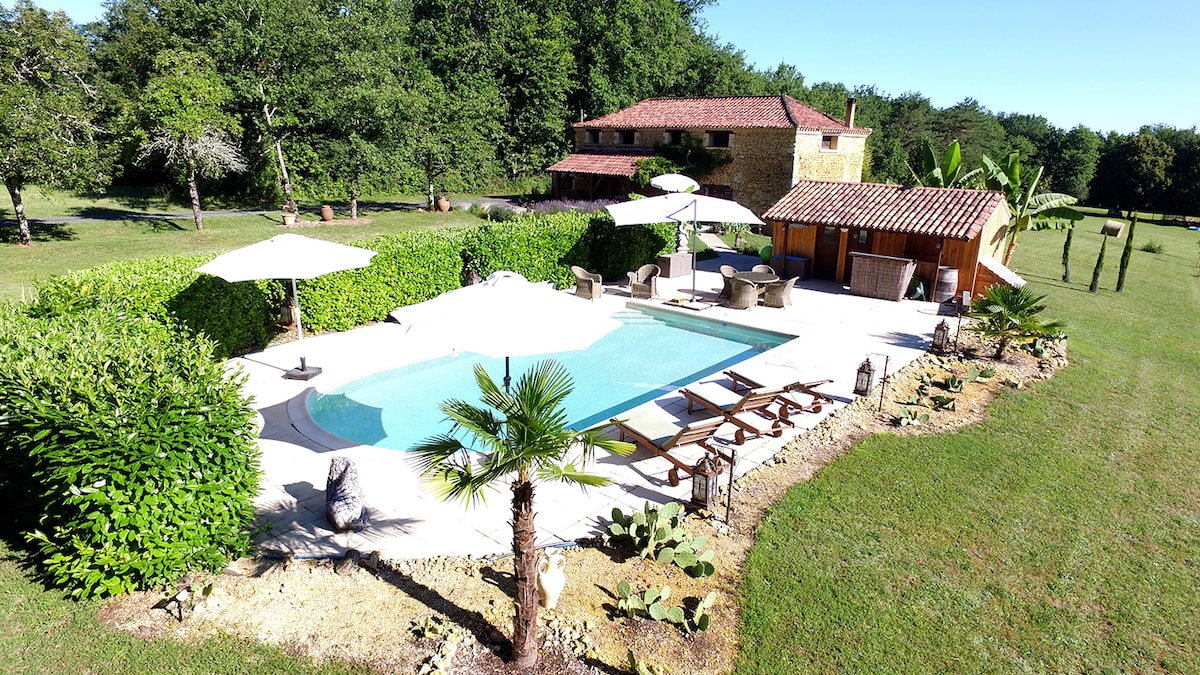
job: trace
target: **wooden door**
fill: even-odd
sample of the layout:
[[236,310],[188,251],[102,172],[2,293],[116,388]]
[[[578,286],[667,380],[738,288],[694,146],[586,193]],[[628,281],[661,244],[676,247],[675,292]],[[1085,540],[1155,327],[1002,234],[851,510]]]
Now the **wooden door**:
[[834,280],[837,274],[839,254],[839,230],[835,227],[821,226],[817,234],[813,265],[813,276],[819,279]]

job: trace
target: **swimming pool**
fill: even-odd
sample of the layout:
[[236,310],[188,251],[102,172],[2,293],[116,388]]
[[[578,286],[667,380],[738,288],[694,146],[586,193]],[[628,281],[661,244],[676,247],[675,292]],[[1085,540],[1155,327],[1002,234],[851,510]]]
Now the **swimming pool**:
[[[791,340],[793,336],[742,327],[721,322],[651,310],[626,310],[613,315],[623,324],[585,350],[511,358],[513,383],[537,361],[554,357],[571,375],[575,388],[564,402],[571,428],[582,429],[608,420],[614,415]],[[451,425],[437,408],[441,402],[454,397],[478,405],[480,395],[473,376],[474,364],[481,363],[498,383],[504,376],[504,359],[464,353],[428,360],[355,380],[323,393],[314,393],[307,402],[309,415],[324,430],[351,442],[404,451],[434,435],[449,432]]]

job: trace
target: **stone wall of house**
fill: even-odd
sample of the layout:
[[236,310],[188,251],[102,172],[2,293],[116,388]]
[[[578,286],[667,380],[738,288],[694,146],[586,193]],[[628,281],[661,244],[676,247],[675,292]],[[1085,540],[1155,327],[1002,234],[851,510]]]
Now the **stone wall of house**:
[[823,134],[818,132],[798,131],[795,138],[795,154],[797,159],[792,179],[792,184],[804,179],[852,182],[861,182],[865,153],[865,136],[837,135],[837,150],[822,150]]
[[[731,129],[729,149],[712,148],[727,151],[733,160],[700,180],[701,184],[728,187],[732,192],[732,198],[757,214],[763,213],[790,189],[799,179],[812,179],[859,182],[861,178],[865,151],[865,137],[838,135],[838,149],[834,151],[821,151],[822,134],[788,128]],[[575,148],[580,149],[600,147],[608,149],[651,149],[657,144],[667,141],[667,128],[638,128],[632,144],[620,144],[620,132],[615,129],[601,129],[598,146],[587,142],[588,129],[575,129]],[[716,129],[698,128],[684,128],[686,132],[707,142],[708,132]]]
[[733,161],[719,168],[700,182],[706,184],[730,186],[733,199],[757,214],[763,213],[793,186],[791,149],[795,130],[791,128],[761,128],[757,129],[739,129],[732,134],[728,151]]

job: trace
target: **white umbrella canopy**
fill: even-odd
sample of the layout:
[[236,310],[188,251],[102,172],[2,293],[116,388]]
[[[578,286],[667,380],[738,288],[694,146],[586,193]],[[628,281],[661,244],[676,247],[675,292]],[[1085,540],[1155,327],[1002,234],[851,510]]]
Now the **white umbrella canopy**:
[[[375,251],[307,237],[295,234],[285,233],[257,243],[222,254],[197,269],[198,272],[214,275],[231,282],[265,279],[290,279],[299,341],[304,338],[296,285],[296,279],[309,279],[334,272],[365,267],[369,265]],[[319,368],[307,368],[302,357],[300,368],[288,374],[295,379],[308,379],[321,372]]]
[[481,283],[446,292],[436,298],[395,310],[390,315],[406,328],[405,334],[448,345],[455,350],[505,358],[505,387],[510,382],[509,357],[524,356],[585,349],[622,323],[595,307],[593,303],[581,301],[573,295],[557,291],[547,284],[531,282],[515,272],[497,271]]
[[200,267],[197,271],[217,276],[231,282],[262,279],[310,279],[333,272],[366,267],[376,252],[370,250],[288,233],[275,236],[267,240],[225,253]]
[[698,222],[709,222],[763,224],[762,220],[747,208],[733,201],[702,195],[678,192],[606,206],[617,226],[671,222],[681,223],[691,221],[693,226],[692,231],[693,272],[692,301],[695,302],[695,236]]
[[670,193],[660,196],[638,199],[611,205],[605,207],[612,215],[618,226],[672,222],[710,222],[764,224],[751,210],[733,201],[690,193]]
[[693,179],[685,175],[673,173],[658,175],[650,180],[650,185],[666,192],[692,192],[699,189],[699,184]]

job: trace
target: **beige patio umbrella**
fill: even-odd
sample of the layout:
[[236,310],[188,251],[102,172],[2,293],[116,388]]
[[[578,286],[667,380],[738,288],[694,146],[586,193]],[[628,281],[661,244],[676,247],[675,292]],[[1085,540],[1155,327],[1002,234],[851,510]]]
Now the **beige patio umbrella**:
[[676,192],[659,196],[634,200],[606,206],[617,226],[673,222],[677,223],[692,222],[692,302],[695,302],[696,272],[696,237],[698,222],[708,222],[764,224],[751,210],[733,201],[685,192]]
[[[257,243],[222,254],[197,269],[196,271],[220,277],[230,282],[266,279],[290,279],[299,340],[303,341],[303,329],[296,285],[296,279],[310,279],[334,272],[365,267],[369,265],[375,251],[289,233],[285,233]],[[309,379],[320,373],[321,369],[308,367],[301,356],[301,367],[285,375],[294,379]]]

